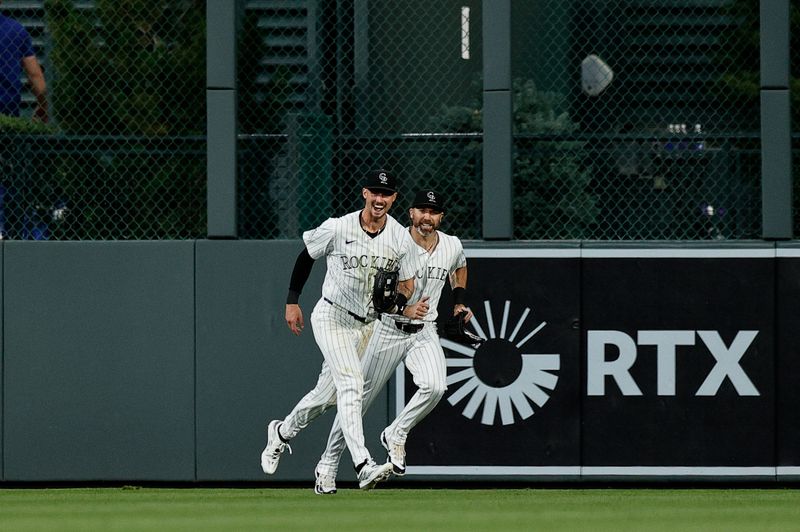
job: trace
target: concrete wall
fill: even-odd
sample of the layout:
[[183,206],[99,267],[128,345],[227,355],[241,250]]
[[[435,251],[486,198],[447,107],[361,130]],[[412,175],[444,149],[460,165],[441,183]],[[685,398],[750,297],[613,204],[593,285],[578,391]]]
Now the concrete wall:
[[[288,282],[295,259],[302,248],[300,241],[198,241],[196,247],[196,392],[197,480],[262,480],[266,478],[260,468],[260,455],[265,443],[265,428],[269,420],[286,416],[301,397],[315,386],[322,360],[309,325],[300,337],[293,336],[284,322],[284,305]],[[284,456],[274,480],[293,480],[313,478],[313,469],[323,449],[335,411],[327,413],[291,442],[293,454]],[[385,426],[387,417],[387,401],[384,397],[371,408],[365,423],[365,434],[372,437],[368,444],[375,456],[383,456],[376,437]],[[307,322],[319,296],[325,271],[325,263],[317,263],[299,301]],[[356,479],[346,455],[342,462],[342,479]]]
[[[2,481],[33,481],[150,480],[159,481],[226,480],[263,480],[259,462],[268,420],[283,417],[315,383],[322,359],[310,330],[297,339],[283,323],[283,303],[290,273],[300,242],[196,241],[192,242],[7,242],[0,245],[2,268],[2,336]],[[313,479],[313,469],[334,415],[328,413],[293,442],[294,454],[284,459],[275,480]],[[318,263],[300,301],[308,317],[318,297],[325,267]],[[386,399],[375,404],[365,426],[375,441],[386,422]],[[343,479],[355,478],[350,468],[342,467]]]
[[194,479],[194,246],[193,242],[103,243],[58,242],[54,243],[5,242],[3,250],[3,326],[3,479],[12,481],[126,479],[187,480]]

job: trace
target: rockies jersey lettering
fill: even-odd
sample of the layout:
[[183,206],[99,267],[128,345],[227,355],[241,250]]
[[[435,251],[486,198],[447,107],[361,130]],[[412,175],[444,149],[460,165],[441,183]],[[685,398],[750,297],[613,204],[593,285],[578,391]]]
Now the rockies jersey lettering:
[[342,258],[344,270],[347,270],[360,267],[364,268],[369,265],[373,270],[381,269],[393,271],[398,269],[396,259],[385,257],[363,255],[359,257],[353,256],[348,257],[344,255]]
[[442,280],[442,281],[446,280],[451,272],[443,268],[438,267],[434,266],[428,266],[427,268],[419,271],[416,274],[417,279],[421,279],[424,277],[431,279]]

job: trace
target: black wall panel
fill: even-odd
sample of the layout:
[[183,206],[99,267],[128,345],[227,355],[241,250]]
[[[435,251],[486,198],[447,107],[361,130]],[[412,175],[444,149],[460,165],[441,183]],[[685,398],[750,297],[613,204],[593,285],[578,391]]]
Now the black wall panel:
[[778,417],[777,438],[777,464],[780,468],[784,467],[789,468],[795,478],[800,478],[800,255],[795,248],[797,256],[777,258],[777,329],[776,333],[777,349],[777,413]]
[[[488,341],[472,352],[448,342],[444,343],[451,383],[439,406],[413,430],[407,444],[409,466],[437,466],[433,471],[446,473],[450,466],[524,467],[577,465],[579,461],[579,338],[578,319],[580,312],[579,259],[522,257],[518,258],[468,258],[469,278],[468,286],[469,304],[475,314],[474,321]],[[452,300],[445,296],[439,307],[442,320],[452,309]],[[415,392],[409,373],[406,379],[406,400]]]
[[[664,258],[600,258],[583,260],[583,338],[586,357],[583,415],[583,466],[643,465],[678,466],[761,466],[774,464],[775,413],[774,376],[774,262],[768,259]],[[600,333],[592,331],[618,331],[630,339],[604,345],[603,360],[610,361],[620,358],[620,344],[636,358],[628,373],[642,395],[633,394],[631,385],[620,387],[612,376],[603,377],[604,390],[592,392],[589,384],[599,382],[589,361],[592,340]],[[704,392],[701,388],[718,363],[707,343],[711,343],[718,355],[727,347],[746,346],[745,352],[734,362],[728,361],[733,355],[719,355],[725,361],[716,370],[723,380]],[[686,344],[674,346],[674,358],[666,344],[657,355],[656,342]],[[731,367],[740,389],[722,371],[722,367]],[[746,385],[745,378],[752,382],[755,392]]]

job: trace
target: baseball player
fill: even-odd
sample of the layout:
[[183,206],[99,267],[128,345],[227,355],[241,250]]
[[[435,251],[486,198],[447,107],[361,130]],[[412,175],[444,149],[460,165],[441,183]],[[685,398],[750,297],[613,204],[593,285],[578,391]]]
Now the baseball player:
[[[449,278],[455,302],[453,310],[454,315],[464,312],[464,321],[472,318],[472,311],[464,305],[467,271],[466,260],[460,240],[438,230],[444,215],[443,198],[433,190],[423,190],[417,193],[409,213],[411,221],[410,233],[417,246],[424,254],[426,261],[416,274],[416,284],[410,302],[427,303],[430,309],[421,319],[411,314],[383,314],[377,323],[362,360],[362,370],[365,381],[364,412],[368,408],[400,362],[404,360],[418,389],[399,415],[380,435],[380,441],[387,451],[395,475],[405,475],[405,443],[410,430],[436,406],[446,390],[446,364],[436,327],[437,308],[444,284]],[[341,420],[338,415],[333,424],[326,449],[317,465],[315,493],[331,494],[336,492],[335,479],[344,444]]]
[[[369,489],[391,475],[391,464],[376,465],[364,443],[362,420],[362,400],[364,388],[360,357],[377,315],[372,304],[373,279],[378,268],[399,272],[397,303],[403,306],[414,291],[414,275],[423,259],[423,253],[403,226],[387,213],[396,199],[396,181],[389,172],[378,170],[368,174],[362,190],[365,205],[363,209],[338,218],[330,218],[318,227],[303,234],[305,247],[298,257],[291,276],[285,312],[286,323],[295,335],[301,334],[304,326],[303,314],[298,303],[299,296],[316,259],[326,256],[327,270],[322,289],[322,297],[317,303],[311,315],[313,333],[324,359],[316,386],[306,394],[284,420],[273,420],[268,425],[267,444],[261,455],[262,470],[267,474],[275,473],[282,451],[289,449],[288,442],[312,421],[330,407],[337,403],[343,436],[353,460],[361,489]],[[423,317],[428,305],[418,305],[411,308],[417,317]]]

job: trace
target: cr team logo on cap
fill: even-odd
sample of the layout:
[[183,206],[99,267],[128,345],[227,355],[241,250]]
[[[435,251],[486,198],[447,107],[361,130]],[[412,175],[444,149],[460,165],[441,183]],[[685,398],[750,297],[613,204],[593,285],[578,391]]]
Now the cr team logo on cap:
[[433,191],[429,191],[427,194],[427,199],[428,197],[429,201],[434,202],[437,200]]
[[388,180],[388,177],[385,172],[380,172],[378,175],[378,177],[381,183],[386,184],[387,184]]

